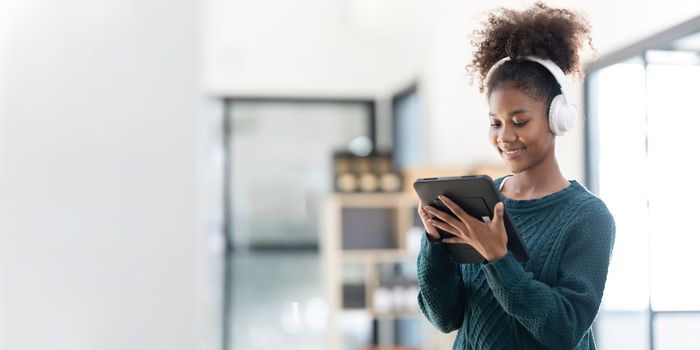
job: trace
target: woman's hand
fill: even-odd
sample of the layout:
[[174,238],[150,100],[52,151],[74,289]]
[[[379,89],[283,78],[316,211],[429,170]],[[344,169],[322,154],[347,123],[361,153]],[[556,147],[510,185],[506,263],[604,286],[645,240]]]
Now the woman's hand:
[[422,205],[422,203],[419,199],[418,211],[419,215],[427,233],[431,239],[435,241],[439,241],[442,239],[436,229],[435,226],[427,222],[431,219],[431,218]]
[[493,220],[489,223],[485,223],[473,217],[460,208],[457,204],[445,196],[437,196],[441,201],[455,214],[456,218],[451,215],[429,206],[424,207],[428,212],[443,221],[432,219],[427,220],[428,225],[438,228],[457,236],[443,239],[442,242],[447,243],[453,243],[469,244],[475,249],[488,261],[494,261],[499,259],[507,254],[507,243],[508,239],[503,221],[503,205],[500,201],[494,208],[494,215]]

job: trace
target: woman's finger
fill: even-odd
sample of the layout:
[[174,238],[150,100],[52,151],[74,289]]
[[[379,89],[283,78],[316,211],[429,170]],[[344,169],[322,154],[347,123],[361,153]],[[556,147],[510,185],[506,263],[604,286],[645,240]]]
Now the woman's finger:
[[425,209],[421,208],[419,210],[419,214],[422,219],[425,223],[431,224],[430,221],[433,220],[432,218]]
[[463,239],[458,237],[450,237],[449,238],[445,238],[441,241],[444,243],[459,244],[470,244]]
[[430,206],[424,206],[425,210],[436,217],[449,224],[456,228],[462,227],[461,226],[461,221],[453,216],[449,214]]
[[462,236],[463,234],[456,228],[455,227],[443,222],[437,220],[431,219],[427,222],[437,228],[441,229],[456,236]]
[[480,221],[464,211],[462,208],[446,196],[442,195],[437,196],[457,217],[463,222],[468,225],[473,225]]
[[428,213],[425,209],[426,208],[420,207],[418,211],[421,216],[427,219],[430,219],[430,217]]
[[427,234],[435,240],[441,240],[441,238],[438,232],[436,227],[428,222],[431,219],[427,212],[424,210],[422,206],[418,206],[418,212],[422,222],[423,222],[425,230],[426,230]]

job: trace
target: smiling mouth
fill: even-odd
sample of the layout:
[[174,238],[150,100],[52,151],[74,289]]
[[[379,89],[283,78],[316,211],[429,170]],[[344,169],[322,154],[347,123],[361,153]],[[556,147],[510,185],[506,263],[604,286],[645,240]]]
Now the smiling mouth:
[[524,146],[523,148],[519,148],[510,150],[505,150],[501,149],[501,151],[505,158],[510,159],[517,157],[523,150],[524,152]]

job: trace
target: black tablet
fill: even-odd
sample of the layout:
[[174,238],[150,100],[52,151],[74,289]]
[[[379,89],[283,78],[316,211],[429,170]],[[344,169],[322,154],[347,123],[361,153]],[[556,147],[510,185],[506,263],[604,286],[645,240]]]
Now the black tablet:
[[[413,185],[423,205],[429,205],[454,216],[449,208],[438,199],[438,195],[444,195],[460,206],[463,210],[481,221],[488,222],[492,219],[494,206],[500,201],[496,187],[492,179],[485,175],[475,175],[473,176],[461,176],[417,179]],[[528,261],[527,249],[504,207],[504,223],[508,237],[507,247],[518,261]],[[485,259],[473,248],[467,244],[447,244],[448,248],[455,259],[462,263],[481,263]],[[437,229],[442,238],[455,236],[450,233]]]

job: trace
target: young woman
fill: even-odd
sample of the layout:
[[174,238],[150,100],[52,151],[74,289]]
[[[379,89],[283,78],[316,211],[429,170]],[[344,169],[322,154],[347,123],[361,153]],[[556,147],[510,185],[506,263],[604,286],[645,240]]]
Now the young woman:
[[[513,174],[495,181],[500,190],[501,202],[495,206],[493,221],[488,224],[472,218],[446,197],[440,198],[452,212],[442,212],[430,206],[419,206],[419,213],[426,230],[418,260],[419,304],[426,317],[442,332],[458,331],[453,349],[596,349],[591,327],[599,308],[605,284],[615,233],[614,220],[603,202],[575,180],[567,180],[560,171],[555,154],[555,138],[572,127],[575,110],[563,94],[565,74],[580,73],[578,52],[583,39],[590,41],[588,21],[570,10],[550,8],[541,3],[523,11],[501,9],[491,13],[483,29],[476,32],[475,55],[469,69],[481,78],[480,90],[488,97],[490,127],[489,140]],[[502,220],[503,210],[507,210],[527,246],[530,258],[526,263],[519,263],[506,248],[507,238]],[[452,259],[445,245],[466,243],[473,246],[486,260],[480,264],[459,264]],[[452,233],[455,237],[441,240],[436,228]]]

